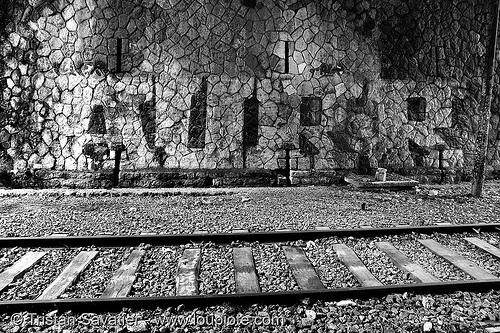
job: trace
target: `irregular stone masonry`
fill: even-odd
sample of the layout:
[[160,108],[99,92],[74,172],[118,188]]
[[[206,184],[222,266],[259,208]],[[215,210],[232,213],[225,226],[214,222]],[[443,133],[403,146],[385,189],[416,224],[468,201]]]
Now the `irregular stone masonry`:
[[[366,164],[394,169],[439,166],[437,145],[446,143],[444,167],[470,168],[476,127],[476,110],[481,89],[485,48],[490,17],[486,2],[478,0],[409,1],[397,0],[364,1],[360,0],[263,0],[251,1],[229,0],[8,0],[1,10],[0,69],[1,108],[0,113],[0,170],[23,169],[83,170],[113,167],[114,147],[125,145],[121,169],[138,169],[151,167],[200,169],[247,168],[279,169],[285,166],[285,147],[290,150],[292,170],[352,169]],[[491,168],[500,169],[499,94],[495,92],[488,158]],[[257,98],[258,108],[251,107]]]

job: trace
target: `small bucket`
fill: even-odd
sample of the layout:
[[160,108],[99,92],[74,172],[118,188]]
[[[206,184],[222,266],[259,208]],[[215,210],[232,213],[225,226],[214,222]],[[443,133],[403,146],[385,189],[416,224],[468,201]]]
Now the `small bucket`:
[[375,175],[375,179],[376,181],[380,181],[384,182],[386,181],[386,177],[387,169],[383,168],[377,168]]

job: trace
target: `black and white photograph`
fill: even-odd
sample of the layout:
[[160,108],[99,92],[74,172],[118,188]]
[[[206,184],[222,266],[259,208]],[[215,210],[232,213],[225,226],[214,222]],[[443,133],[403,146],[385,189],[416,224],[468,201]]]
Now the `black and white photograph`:
[[401,333],[500,333],[500,0],[0,0],[0,332],[11,333]]

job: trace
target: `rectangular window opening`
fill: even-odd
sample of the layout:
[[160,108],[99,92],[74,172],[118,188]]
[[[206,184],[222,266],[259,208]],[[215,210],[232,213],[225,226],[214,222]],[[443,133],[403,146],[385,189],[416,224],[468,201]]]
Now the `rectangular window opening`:
[[414,121],[421,122],[426,120],[426,99],[422,97],[412,97],[407,99],[407,103],[408,119],[410,121]]
[[290,69],[290,60],[289,62],[290,54],[290,43],[289,41],[285,41],[285,57],[284,55],[285,64],[284,73],[289,73]]
[[123,44],[122,38],[117,38],[116,63],[116,72],[118,73],[122,72],[122,51],[123,53],[122,42]]
[[191,100],[191,108],[189,120],[188,135],[188,148],[205,148],[205,136],[207,116],[207,101],[208,81],[207,77],[204,78],[202,78],[200,89],[192,95]]
[[303,126],[316,126],[321,124],[322,104],[322,99],[318,97],[314,96],[307,96],[302,98],[302,102],[300,106],[300,124]]
[[255,8],[256,4],[256,0],[242,0],[241,3],[244,6],[252,8]]
[[256,88],[256,82],[255,84],[254,95],[250,98],[245,100],[243,107],[244,111],[243,134],[243,145],[245,148],[255,146],[258,144],[259,112],[259,102],[256,96],[257,95]]

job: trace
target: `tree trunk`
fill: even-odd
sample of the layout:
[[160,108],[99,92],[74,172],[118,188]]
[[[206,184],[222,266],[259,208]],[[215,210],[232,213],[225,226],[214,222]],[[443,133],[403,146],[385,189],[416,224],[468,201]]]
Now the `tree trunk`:
[[473,180],[471,192],[473,196],[480,197],[482,196],[484,182],[488,144],[489,128],[491,115],[492,91],[495,75],[495,65],[498,24],[498,20],[500,0],[495,0],[492,6],[493,8],[492,14],[493,18],[490,35],[485,64],[486,66],[486,77],[485,75],[486,86],[481,101],[479,117],[479,127],[476,142],[476,155],[474,161]]

